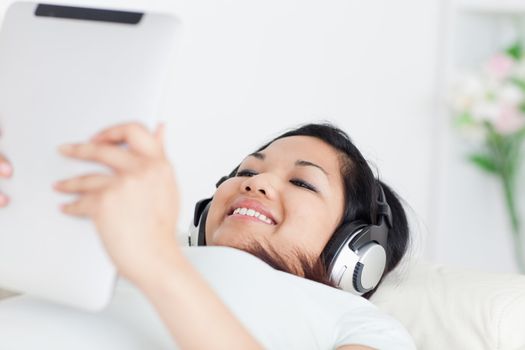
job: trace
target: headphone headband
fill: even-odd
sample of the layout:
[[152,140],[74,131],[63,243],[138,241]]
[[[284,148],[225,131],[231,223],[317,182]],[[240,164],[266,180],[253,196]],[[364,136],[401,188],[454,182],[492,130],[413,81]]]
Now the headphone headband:
[[393,227],[393,221],[392,216],[391,209],[386,200],[386,197],[383,188],[381,184],[378,179],[377,183],[378,191],[377,207],[378,225],[384,224],[382,219],[384,218],[389,229]]

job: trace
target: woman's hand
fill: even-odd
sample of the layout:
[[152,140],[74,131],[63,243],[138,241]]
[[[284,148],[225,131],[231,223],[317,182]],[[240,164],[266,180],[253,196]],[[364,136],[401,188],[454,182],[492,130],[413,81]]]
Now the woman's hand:
[[[11,165],[7,159],[6,157],[1,154],[0,155],[0,178],[9,178],[12,174],[13,170]],[[0,193],[0,208],[5,207],[9,203],[9,199],[8,196],[1,192]]]
[[[173,170],[164,152],[163,125],[159,126],[153,135],[141,124],[132,123],[115,126],[102,131],[93,137],[89,143],[62,145],[59,150],[63,155],[82,160],[98,162],[113,169],[113,175],[99,174],[89,174],[57,182],[54,188],[61,192],[78,194],[78,200],[62,206],[62,211],[69,215],[90,218],[94,223],[109,255],[122,275],[132,281],[142,278],[152,271],[147,271],[147,267],[164,249],[176,249],[175,236],[179,207],[178,190],[175,182]],[[124,142],[128,148],[121,147]]]
[[[12,166],[6,157],[2,154],[0,154],[0,179],[4,178],[8,178],[12,176],[13,170]],[[0,208],[7,206],[9,202],[9,197],[0,191]]]
[[[79,194],[78,200],[63,207],[63,211],[70,215],[88,217],[93,220],[109,254],[122,275],[134,283],[148,297],[180,347],[186,349],[263,349],[189,262],[176,246],[174,237],[178,212],[178,192],[171,167],[165,156],[163,148],[163,127],[159,127],[153,136],[143,126],[136,124],[127,124],[110,128],[93,137],[90,143],[63,146],[60,150],[64,155],[78,159],[98,162],[113,168],[114,175],[92,174],[78,177],[57,183],[56,187],[59,191]],[[124,142],[128,145],[128,150],[118,146]],[[202,329],[206,329],[206,337],[202,336]]]

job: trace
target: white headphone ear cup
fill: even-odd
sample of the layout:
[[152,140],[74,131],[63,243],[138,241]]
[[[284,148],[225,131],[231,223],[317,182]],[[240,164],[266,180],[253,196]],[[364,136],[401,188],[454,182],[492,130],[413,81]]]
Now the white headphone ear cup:
[[364,222],[356,221],[341,226],[334,234],[326,245],[322,255],[332,282],[338,287],[344,290],[355,294],[360,295],[353,285],[353,272],[357,263],[359,262],[359,256],[349,247],[350,241],[368,227]]
[[346,246],[338,255],[334,261],[333,277],[333,281],[342,289],[358,295],[361,295],[375,288],[382,277],[386,262],[386,254],[384,249],[381,245],[371,242],[360,248],[357,254]]
[[196,246],[198,245],[199,235],[199,226],[201,225],[195,226],[193,222],[191,222],[189,227],[188,240],[188,245],[191,246]]
[[205,233],[206,221],[208,212],[211,205],[211,198],[202,200],[197,203],[195,211],[194,220],[190,223],[188,239],[189,246],[206,246]]
[[354,285],[359,292],[364,293],[375,288],[379,282],[383,274],[386,264],[386,252],[382,246],[374,242],[371,242],[360,248],[359,252],[360,260],[356,265],[353,274]]
[[337,287],[354,294],[361,295],[356,289],[354,283],[354,279],[353,277],[356,265],[359,263],[359,256],[353,252],[350,248],[346,247],[340,250],[338,254],[333,261],[333,266],[331,272],[331,280],[335,283]]

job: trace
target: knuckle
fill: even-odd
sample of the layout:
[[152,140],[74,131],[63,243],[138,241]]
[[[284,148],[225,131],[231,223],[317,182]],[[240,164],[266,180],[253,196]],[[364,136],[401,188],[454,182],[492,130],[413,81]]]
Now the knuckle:
[[145,130],[147,130],[143,123],[137,122],[130,122],[132,123],[128,124],[129,131],[132,132],[136,133],[138,132],[142,132]]
[[96,145],[91,143],[87,143],[83,149],[87,156],[91,156],[97,153],[97,150],[100,148]]
[[75,154],[82,157],[85,157],[89,155],[89,148],[88,144],[76,144],[71,146],[71,152]]
[[66,180],[60,183],[60,187],[65,190],[67,191],[71,190],[74,186],[74,180],[72,179],[68,179],[70,180]]

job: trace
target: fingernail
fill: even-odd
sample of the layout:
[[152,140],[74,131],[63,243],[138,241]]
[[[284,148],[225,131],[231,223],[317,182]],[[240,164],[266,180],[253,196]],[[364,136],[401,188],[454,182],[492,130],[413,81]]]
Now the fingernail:
[[10,165],[6,163],[0,163],[0,173],[1,173],[7,176],[11,175],[12,169]]
[[68,207],[68,205],[66,204],[63,204],[59,205],[59,210],[64,213],[67,213]]

